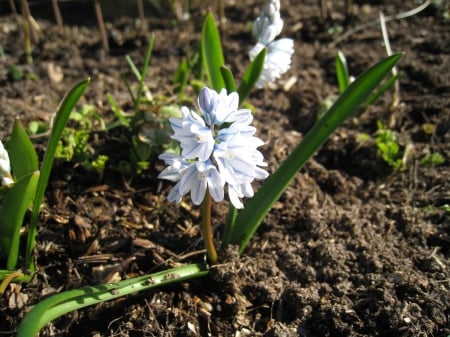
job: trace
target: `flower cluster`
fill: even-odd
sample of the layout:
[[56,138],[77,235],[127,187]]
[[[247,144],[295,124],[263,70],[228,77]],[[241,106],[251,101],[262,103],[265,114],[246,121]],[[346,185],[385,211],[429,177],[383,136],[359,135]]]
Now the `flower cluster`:
[[291,59],[294,52],[294,44],[293,40],[289,38],[275,39],[281,32],[283,27],[283,21],[280,15],[280,0],[268,0],[259,17],[254,21],[253,28],[253,34],[257,40],[256,45],[249,51],[249,56],[252,61],[259,53],[262,49],[267,48],[267,53],[262,73],[256,84],[257,87],[261,88],[267,83],[273,82],[289,69],[291,65]]
[[159,156],[168,166],[159,174],[159,178],[177,182],[176,186],[169,192],[168,201],[180,202],[183,196],[190,192],[192,202],[197,205],[201,204],[205,196],[207,188],[212,198],[218,203],[224,199],[224,190],[226,184],[229,199],[235,208],[243,208],[240,198],[253,196],[253,189],[250,183],[255,179],[264,179],[269,175],[262,167],[266,166],[262,153],[256,149],[263,144],[262,140],[254,136],[256,129],[250,125],[253,119],[250,109],[238,109],[239,97],[236,92],[228,94],[224,88],[220,93],[205,87],[201,90],[198,100],[201,115],[186,107],[181,108],[181,118],[169,118],[174,133],[172,137],[180,143],[181,155],[170,153],[164,153]]
[[0,140],[0,178],[2,182],[0,183],[3,185],[10,185],[14,183],[14,182],[11,175],[11,170],[10,161],[8,153],[4,147],[3,143]]

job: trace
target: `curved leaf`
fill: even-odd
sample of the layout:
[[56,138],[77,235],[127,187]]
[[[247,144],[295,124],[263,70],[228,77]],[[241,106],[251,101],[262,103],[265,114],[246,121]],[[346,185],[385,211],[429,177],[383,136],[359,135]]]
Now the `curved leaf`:
[[41,169],[41,173],[36,190],[36,193],[29,225],[29,231],[27,241],[25,262],[27,268],[34,271],[33,260],[33,252],[35,241],[39,212],[54,160],[55,154],[59,140],[74,107],[86,89],[90,82],[89,78],[77,84],[67,95],[62,102],[56,115],[53,124],[48,145],[45,153]]
[[156,273],[122,281],[115,283],[95,286],[72,290],[56,294],[42,301],[33,307],[26,315],[22,321],[18,329],[17,337],[27,337],[36,336],[40,330],[48,323],[57,318],[72,311],[88,306],[107,301],[141,291],[163,286],[195,278],[206,276],[209,272],[203,264],[191,264],[184,266],[175,268]]

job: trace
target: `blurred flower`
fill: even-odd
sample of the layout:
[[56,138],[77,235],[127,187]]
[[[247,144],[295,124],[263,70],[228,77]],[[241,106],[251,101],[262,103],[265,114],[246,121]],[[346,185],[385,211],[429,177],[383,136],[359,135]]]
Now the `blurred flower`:
[[251,182],[255,179],[265,179],[269,174],[260,167],[266,166],[262,153],[256,149],[263,144],[262,140],[254,136],[256,129],[249,125],[253,119],[250,110],[238,108],[239,97],[236,92],[228,94],[224,89],[219,93],[208,88],[202,88],[198,100],[202,116],[183,106],[181,118],[171,118],[170,122],[175,134],[171,137],[180,142],[181,155],[168,153],[164,153],[159,156],[168,166],[159,174],[159,178],[169,180],[177,183],[168,195],[168,201],[180,202],[183,196],[189,193],[194,204],[198,205],[203,201],[207,188],[214,201],[219,202],[224,199],[224,187],[228,183],[228,195],[233,205],[237,208],[244,207],[239,198],[254,196]]
[[281,18],[280,13],[280,0],[268,0],[261,13],[259,17],[255,19],[252,30],[253,34],[260,44],[261,43],[267,45],[275,39],[281,32],[284,24]]
[[252,33],[257,39],[256,45],[250,50],[249,55],[251,62],[257,56],[262,49],[268,48],[262,72],[255,86],[261,89],[266,83],[273,82],[288,70],[291,65],[291,59],[294,52],[294,43],[292,39],[286,38],[274,40],[281,32],[283,27],[283,21],[280,15],[280,0],[268,0],[259,17],[254,21]]
[[294,52],[294,43],[292,39],[284,38],[272,42],[267,46],[261,43],[257,43],[249,52],[250,58],[252,60],[256,57],[263,48],[268,48],[262,72],[256,84],[256,87],[261,88],[267,83],[273,82],[290,69],[291,65],[291,58]]
[[0,177],[2,180],[2,185],[10,185],[14,183],[14,180],[12,179],[10,162],[8,153],[4,147],[4,146],[0,139]]

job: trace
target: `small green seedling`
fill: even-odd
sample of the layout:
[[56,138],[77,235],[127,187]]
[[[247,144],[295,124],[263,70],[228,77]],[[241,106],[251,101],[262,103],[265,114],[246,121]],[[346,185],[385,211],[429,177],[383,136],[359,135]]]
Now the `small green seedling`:
[[389,166],[395,170],[400,170],[404,169],[403,155],[404,151],[397,141],[397,138],[394,132],[386,127],[380,120],[377,123],[378,130],[375,139],[375,144],[377,148],[379,154],[382,158]]
[[441,165],[445,163],[445,160],[441,153],[437,152],[434,152],[430,154],[421,159],[421,166],[426,167],[433,167]]
[[94,171],[98,173],[100,177],[103,175],[108,156],[101,154],[99,155],[94,153],[89,144],[90,138],[93,133],[106,131],[105,123],[103,118],[96,110],[94,106],[85,104],[77,111],[72,112],[69,119],[69,125],[63,131],[55,153],[55,157],[66,161],[79,163],[83,168],[89,171]]

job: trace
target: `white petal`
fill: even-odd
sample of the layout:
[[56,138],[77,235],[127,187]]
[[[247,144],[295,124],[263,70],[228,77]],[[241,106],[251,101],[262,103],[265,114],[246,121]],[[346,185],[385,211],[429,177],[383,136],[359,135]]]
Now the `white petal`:
[[237,187],[233,185],[229,185],[228,190],[228,196],[230,200],[230,201],[236,209],[242,209],[243,207],[243,205],[239,198],[239,191],[236,189]]

